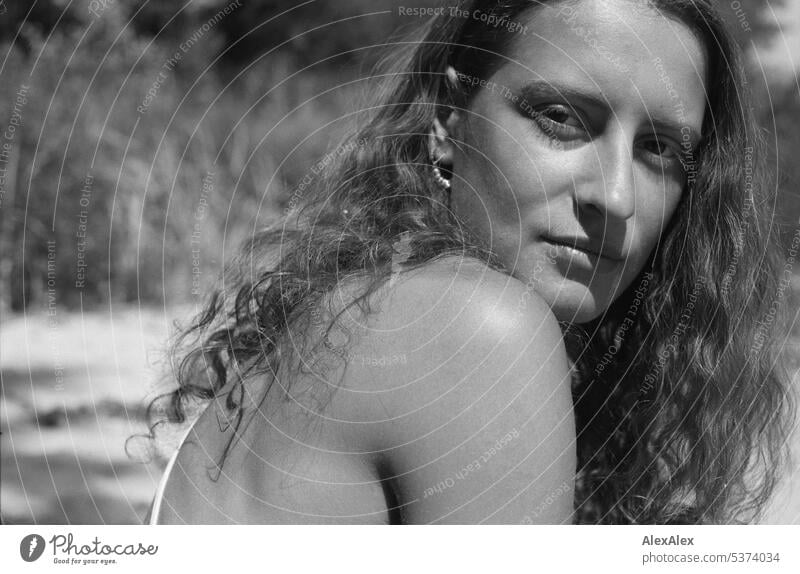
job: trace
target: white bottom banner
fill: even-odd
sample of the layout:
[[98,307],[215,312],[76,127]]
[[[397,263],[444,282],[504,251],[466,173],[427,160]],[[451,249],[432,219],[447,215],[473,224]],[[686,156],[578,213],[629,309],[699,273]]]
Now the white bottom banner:
[[41,571],[164,572],[172,571],[229,573],[250,571],[328,574],[353,573],[409,574],[415,570],[426,572],[486,573],[583,571],[623,573],[632,572],[739,572],[800,573],[800,526],[674,526],[666,527],[632,526],[403,526],[394,528],[373,526],[38,526],[0,526],[0,562],[4,574]]

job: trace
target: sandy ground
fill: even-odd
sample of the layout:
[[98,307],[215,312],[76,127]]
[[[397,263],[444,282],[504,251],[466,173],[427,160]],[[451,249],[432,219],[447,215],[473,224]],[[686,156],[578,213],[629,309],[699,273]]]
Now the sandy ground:
[[0,428],[3,432],[0,502],[5,523],[88,523],[133,524],[143,521],[164,465],[164,452],[148,453],[147,442],[130,438],[147,430],[144,418],[145,401],[154,396],[161,352],[170,320],[157,310],[115,308],[104,311],[59,313],[53,318],[44,315],[15,317],[4,322],[0,333],[2,385]]
[[[170,439],[149,456],[149,462],[142,462],[147,454],[144,441],[128,438],[145,431],[144,404],[155,394],[165,340],[173,319],[187,311],[165,313],[157,309],[115,308],[104,311],[59,313],[54,319],[45,315],[5,318],[0,333],[0,429],[3,438],[0,453],[0,509],[4,523],[85,524],[135,524],[143,521],[171,447]],[[765,523],[800,525],[800,435],[793,441],[795,454],[793,470],[769,508]],[[800,349],[800,337],[787,340],[786,350]]]

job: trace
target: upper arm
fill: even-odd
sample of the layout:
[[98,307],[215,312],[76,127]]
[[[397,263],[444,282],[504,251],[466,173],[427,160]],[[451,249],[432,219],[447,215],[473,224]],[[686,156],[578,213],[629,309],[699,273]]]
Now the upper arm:
[[371,390],[360,403],[368,409],[368,424],[359,425],[363,444],[377,454],[396,495],[404,521],[411,523],[558,523],[571,521],[575,467],[575,434],[568,361],[558,325],[548,306],[516,280],[497,273],[478,282],[417,276],[396,287],[381,305],[379,317],[358,352],[381,356],[403,357],[401,361],[355,361],[354,376]]

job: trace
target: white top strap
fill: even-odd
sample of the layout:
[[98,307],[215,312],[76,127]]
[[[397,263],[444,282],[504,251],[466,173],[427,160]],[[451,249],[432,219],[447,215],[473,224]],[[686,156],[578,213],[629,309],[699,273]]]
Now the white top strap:
[[150,517],[149,525],[157,525],[161,509],[163,497],[167,482],[177,459],[180,449],[185,442],[190,432],[192,431],[197,420],[195,420],[185,432],[180,442],[178,447],[170,458],[162,476],[155,494]]

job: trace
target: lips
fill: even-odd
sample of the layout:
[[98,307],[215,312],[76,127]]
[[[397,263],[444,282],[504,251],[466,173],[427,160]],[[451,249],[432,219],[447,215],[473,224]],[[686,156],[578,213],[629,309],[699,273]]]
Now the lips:
[[570,237],[557,237],[543,236],[544,240],[552,244],[564,246],[581,251],[596,257],[602,257],[609,260],[617,262],[624,260],[624,257],[620,251],[608,248],[599,250],[594,247],[598,243],[589,239]]

